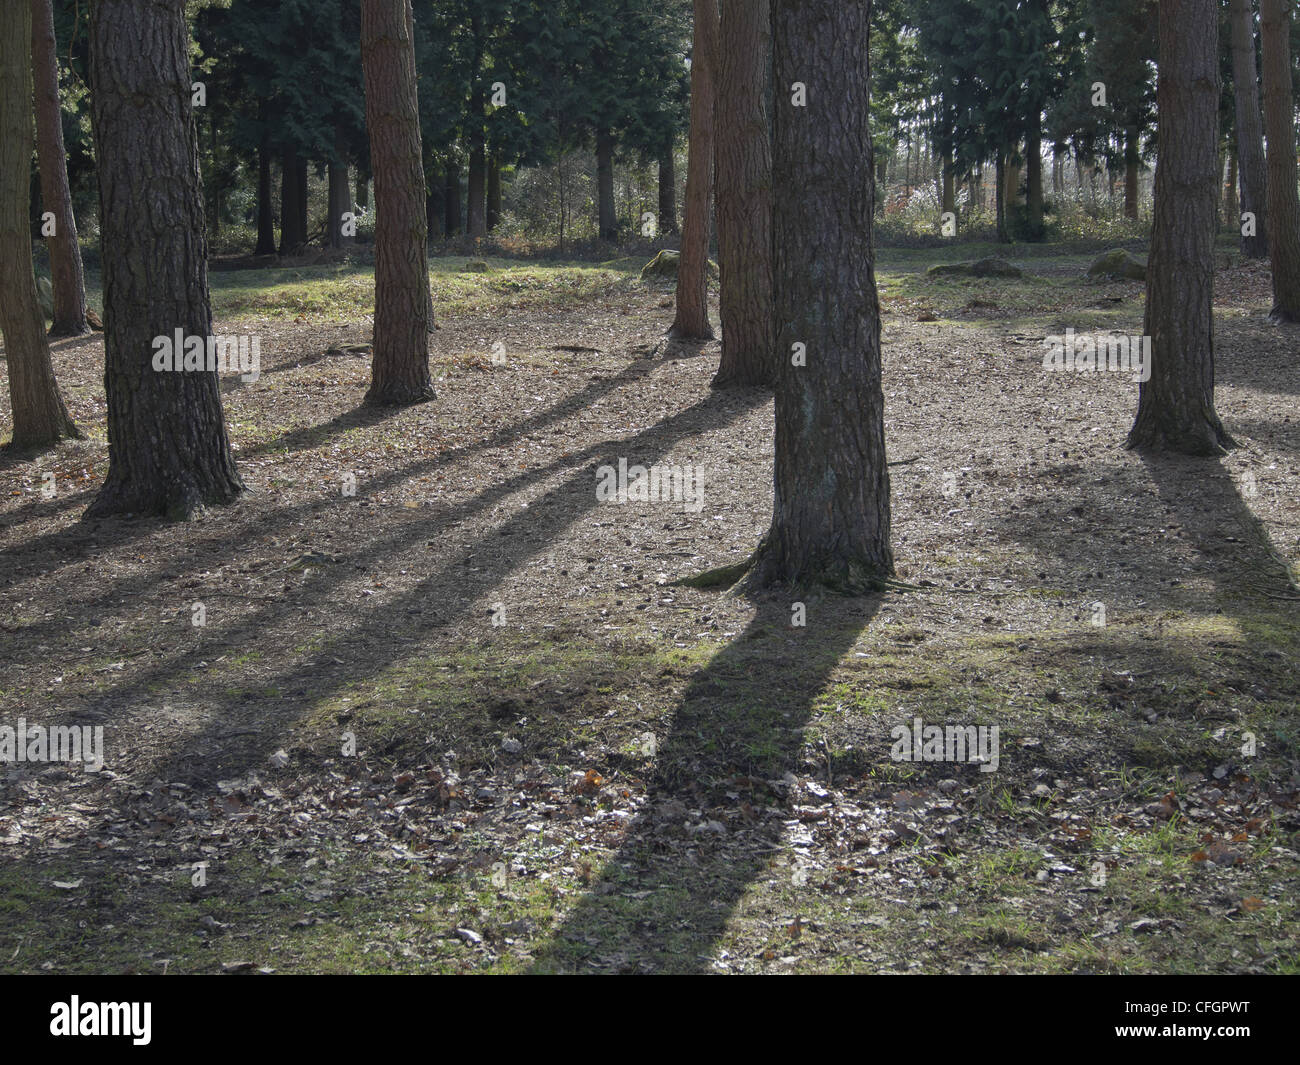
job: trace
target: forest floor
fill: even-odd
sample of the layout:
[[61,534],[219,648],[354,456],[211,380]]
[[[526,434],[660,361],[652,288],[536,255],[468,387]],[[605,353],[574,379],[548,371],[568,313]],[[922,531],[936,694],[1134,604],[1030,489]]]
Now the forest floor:
[[[1142,285],[1084,280],[1088,249],[1011,249],[1024,280],[928,279],[924,265],[988,251],[881,252],[885,391],[897,573],[919,591],[806,602],[806,626],[793,627],[790,595],[754,601],[677,582],[747,556],[771,520],[772,402],[760,392],[711,392],[718,344],[664,346],[673,291],[638,279],[639,259],[594,266],[434,261],[440,329],[431,340],[438,400],[401,412],[364,409],[372,275],[346,264],[212,273],[218,331],[260,336],[261,378],[222,380],[228,424],[248,495],[189,524],[80,518],[106,472],[102,336],[55,343],[55,369],[85,439],[34,461],[0,460],[0,725],[102,724],[105,767],[0,765],[0,972],[447,971],[1300,972],[1300,590],[1300,332],[1268,325],[1268,270],[1225,257],[1218,284],[1218,412],[1240,446],[1222,460],[1159,459],[1122,450],[1138,392],[1128,375],[1045,373],[1043,338],[1066,330],[1142,333]],[[703,466],[703,505],[597,502],[596,468],[619,462]],[[998,727],[994,764],[893,761],[892,729],[923,723]]]

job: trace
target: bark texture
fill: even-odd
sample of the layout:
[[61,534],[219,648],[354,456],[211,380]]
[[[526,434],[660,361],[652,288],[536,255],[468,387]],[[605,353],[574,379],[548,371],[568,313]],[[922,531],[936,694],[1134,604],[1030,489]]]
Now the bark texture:
[[155,337],[209,337],[211,333],[204,206],[195,121],[190,103],[190,41],[183,0],[101,0],[91,9],[90,60],[93,130],[99,178],[103,270],[109,467],[106,482],[86,513],[91,517],[127,513],[187,518],[204,505],[231,502],[243,489],[230,451],[216,371],[171,372],[154,370]]
[[[1267,177],[1258,81],[1253,6],[1251,0],[1230,0],[1230,9],[1236,133],[1236,158],[1240,189],[1240,214],[1251,213],[1255,215],[1255,233],[1251,236],[1243,235],[1241,245],[1243,257],[1263,259],[1268,257],[1267,204]],[[1231,220],[1241,229],[1240,217]]]
[[[875,281],[872,224],[875,195],[869,122],[870,0],[773,0],[775,78],[774,203],[775,290],[782,366],[776,393],[775,487],[773,523],[756,555],[751,584],[821,585],[850,594],[880,587],[892,574],[889,483],[884,436],[879,305]],[[793,81],[807,84],[807,108],[792,107],[787,90]],[[795,365],[790,353],[796,343],[806,346],[806,366]]]
[[692,55],[688,169],[676,295],[676,315],[669,335],[682,339],[712,339],[714,335],[708,316],[707,282],[709,239],[709,211],[713,181],[715,76],[719,33],[717,0],[694,0],[694,45]]
[[1219,173],[1218,136],[1219,66],[1217,0],[1162,0],[1159,6],[1158,144],[1154,204],[1154,223],[1146,293],[1145,335],[1151,337],[1152,378],[1140,386],[1138,414],[1127,441],[1128,447],[1201,455],[1221,454],[1231,443],[1214,409],[1214,336],[1213,313],[1214,245]]
[[428,334],[431,324],[424,172],[417,100],[412,10],[410,0],[362,0],[361,43],[368,127],[375,186],[375,240],[376,302],[373,341],[372,381],[365,401],[381,405],[411,404],[435,398],[428,363]]
[[90,332],[87,315],[83,268],[67,172],[60,106],[55,36],[51,0],[31,0],[31,60],[34,85],[38,159],[43,210],[54,214],[55,230],[46,239],[50,257],[54,312],[49,335],[56,337],[76,336]]
[[31,40],[31,9],[25,1],[7,3],[0,10],[0,330],[3,334],[12,416],[12,448],[21,451],[48,447],[64,437],[79,436],[58,392],[36,290],[29,224],[30,184],[29,170],[33,144],[32,123],[32,71],[28,50]]
[[1300,322],[1300,194],[1297,190],[1297,168],[1290,38],[1291,18],[1289,0],[1260,0],[1265,133],[1267,138],[1267,206],[1269,247],[1272,270],[1274,300],[1271,319],[1281,322]]
[[766,85],[770,42],[770,0],[722,0],[719,75],[717,83],[716,205],[721,291],[722,354],[713,387],[753,386],[772,387],[776,376],[776,326],[772,287],[772,162]]

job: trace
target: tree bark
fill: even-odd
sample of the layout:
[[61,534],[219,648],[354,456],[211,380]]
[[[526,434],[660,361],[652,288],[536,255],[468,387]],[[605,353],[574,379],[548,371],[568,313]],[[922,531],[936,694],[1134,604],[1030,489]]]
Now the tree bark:
[[1263,131],[1258,83],[1253,7],[1251,0],[1230,0],[1230,8],[1236,135],[1236,152],[1240,189],[1240,213],[1233,216],[1233,222],[1241,228],[1240,214],[1251,213],[1254,217],[1254,236],[1242,235],[1241,248],[1243,257],[1261,259],[1268,258],[1268,232],[1266,224],[1267,196],[1267,170],[1263,142]]
[[366,119],[375,181],[375,253],[376,301],[373,340],[372,382],[365,401],[379,405],[411,404],[435,398],[428,362],[428,333],[431,326],[424,172],[417,98],[412,8],[410,0],[362,0],[361,47],[365,88]]
[[[750,585],[825,586],[851,595],[880,587],[892,574],[889,483],[885,450],[879,307],[875,281],[872,230],[874,190],[869,111],[870,0],[774,0],[772,20],[776,85],[773,191],[776,300],[782,358],[777,392],[773,524],[757,551]],[[807,84],[807,108],[792,107],[786,91],[796,80]],[[806,366],[795,365],[790,355],[795,344],[806,345]]]
[[46,448],[64,437],[80,436],[59,395],[36,291],[30,231],[30,161],[33,148],[32,117],[32,68],[28,48],[32,40],[32,10],[25,1],[0,6],[0,328],[4,339],[13,426],[10,446],[16,451]]
[[51,0],[31,0],[31,59],[34,84],[37,139],[41,195],[44,210],[54,215],[54,232],[46,238],[50,258],[53,295],[53,322],[48,335],[56,337],[76,336],[91,332],[87,320],[83,266],[68,179],[60,109],[55,35]]
[[[335,250],[353,242],[354,237],[344,232],[346,220],[344,216],[352,212],[351,191],[349,182],[347,165],[342,156],[340,148],[336,148],[336,156],[327,162],[328,187],[328,213],[327,232],[329,246]],[[341,142],[341,134],[336,140]]]
[[257,241],[254,252],[256,256],[272,255],[276,252],[272,197],[271,152],[269,131],[263,131],[258,156],[259,171],[257,197]]
[[1222,454],[1232,443],[1214,408],[1214,338],[1213,305],[1215,217],[1218,194],[1218,113],[1219,91],[1218,0],[1161,0],[1158,17],[1159,69],[1157,106],[1159,118],[1152,246],[1147,274],[1145,335],[1151,338],[1151,379],[1140,385],[1138,413],[1127,442],[1128,448],[1162,450],[1194,455]]
[[716,115],[716,204],[721,292],[722,353],[713,387],[771,387],[776,381],[776,324],[772,290],[771,183],[772,160],[767,109],[767,59],[770,42],[770,0],[722,0]]
[[156,338],[211,338],[212,326],[207,278],[207,245],[196,127],[190,101],[190,41],[183,0],[99,0],[90,13],[90,61],[93,132],[99,178],[103,268],[109,468],[105,483],[86,513],[90,517],[129,513],[188,518],[205,505],[231,502],[243,491],[228,442],[216,370],[155,370]]
[[1139,173],[1140,161],[1139,134],[1137,129],[1131,127],[1125,131],[1124,172],[1125,177],[1124,192],[1124,216],[1131,220],[1137,220],[1139,216]]
[[294,149],[284,149],[282,158],[281,207],[281,238],[279,250],[280,256],[288,255],[301,248],[307,241],[306,222],[306,206],[304,200],[304,182],[300,181],[300,172],[305,172],[305,166]]
[[618,238],[617,216],[614,193],[614,175],[613,171],[614,139],[613,134],[607,129],[597,130],[596,141],[598,203],[598,231],[600,239],[613,242]]
[[1042,146],[1041,113],[1031,114],[1026,131],[1026,215],[1028,239],[1036,242],[1045,240],[1043,183],[1042,178]]
[[462,231],[462,220],[460,174],[460,166],[453,162],[447,165],[445,173],[445,231],[447,236],[451,237]]
[[1300,195],[1297,191],[1297,169],[1290,39],[1291,19],[1288,0],[1260,0],[1264,101],[1264,125],[1267,142],[1267,211],[1274,300],[1271,319],[1280,322],[1300,322]]
[[715,75],[719,32],[717,0],[694,0],[694,42],[691,71],[690,123],[687,180],[676,293],[676,315],[668,335],[681,339],[713,339],[714,335],[708,314],[707,281],[709,238],[709,210],[713,183]]
[[502,193],[500,161],[498,155],[494,154],[489,157],[487,188],[487,228],[489,233],[493,232],[500,223],[502,208]]
[[672,147],[670,144],[660,155],[658,161],[658,235],[676,235],[678,231],[676,204],[675,160]]

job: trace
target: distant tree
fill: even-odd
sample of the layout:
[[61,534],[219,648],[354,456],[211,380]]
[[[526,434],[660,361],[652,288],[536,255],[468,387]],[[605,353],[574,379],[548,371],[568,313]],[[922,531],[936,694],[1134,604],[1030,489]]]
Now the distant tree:
[[719,30],[717,0],[694,0],[694,44],[692,54],[688,168],[676,295],[676,316],[669,335],[682,339],[712,339],[714,335],[709,319],[707,295],[710,203],[713,184],[715,83]]
[[361,0],[361,51],[364,70],[366,119],[375,184],[375,310],[371,385],[365,401],[383,405],[411,404],[435,398],[428,363],[430,308],[425,187],[416,84],[413,18],[410,0]]
[[1240,212],[1254,215],[1253,232],[1243,232],[1241,246],[1244,257],[1262,259],[1268,257],[1267,208],[1267,175],[1257,71],[1253,0],[1230,0],[1231,44],[1235,111],[1236,155],[1241,193]]
[[109,470],[104,484],[86,514],[95,517],[129,512],[187,518],[206,504],[230,503],[243,490],[229,446],[216,370],[155,371],[155,338],[176,335],[206,341],[212,332],[207,273],[207,246],[196,129],[191,102],[190,40],[184,0],[100,0],[91,9],[90,44],[93,127],[100,182],[100,219],[103,273]]
[[767,79],[770,36],[770,0],[722,0],[719,75],[716,86],[716,178],[715,187],[721,292],[722,352],[714,387],[747,386],[771,387],[775,380],[775,315],[772,292],[771,189],[771,150],[767,101]]
[[1215,224],[1220,175],[1218,149],[1219,84],[1218,0],[1160,0],[1158,20],[1159,59],[1158,110],[1159,115],[1153,234],[1147,279],[1145,333],[1152,341],[1150,380],[1140,385],[1138,414],[1127,441],[1129,448],[1163,450],[1194,455],[1220,454],[1232,443],[1214,408],[1214,338],[1213,305]]
[[1272,320],[1280,322],[1300,322],[1300,195],[1297,191],[1297,170],[1291,42],[1292,25],[1289,0],[1260,0],[1262,53],[1264,127],[1267,140],[1267,218],[1273,289]]
[[31,9],[25,1],[0,5],[0,328],[4,338],[13,425],[11,447],[22,450],[46,447],[63,438],[79,435],[59,395],[36,291],[29,223],[30,189],[30,162],[32,151],[32,70],[28,52],[32,32]]
[[[872,148],[870,125],[870,0],[773,0],[775,99],[773,194],[776,304],[782,356],[776,397],[775,490],[772,525],[758,549],[749,579],[752,584],[824,585],[849,594],[879,588],[892,574],[889,480],[885,453],[879,306],[874,274]],[[795,83],[803,84],[807,106],[795,106]]]
[[46,238],[50,259],[53,294],[53,320],[49,335],[57,337],[77,336],[89,332],[83,268],[68,177],[60,107],[56,43],[51,0],[31,0],[32,30],[31,55],[35,94],[37,149],[42,205],[53,217],[53,229]]

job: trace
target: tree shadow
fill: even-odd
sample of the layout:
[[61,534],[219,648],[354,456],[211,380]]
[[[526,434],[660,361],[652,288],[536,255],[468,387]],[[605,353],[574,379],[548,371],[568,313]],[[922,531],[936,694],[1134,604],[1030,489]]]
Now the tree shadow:
[[[708,972],[711,955],[744,893],[773,868],[795,797],[782,778],[797,769],[805,728],[834,670],[879,609],[880,597],[857,600],[826,600],[810,605],[807,629],[791,628],[790,603],[776,599],[758,603],[758,613],[745,632],[716,655],[691,681],[675,709],[667,737],[660,742],[646,800],[596,882],[575,905],[531,968],[535,972]],[[772,875],[792,877],[791,869],[779,869]]]

